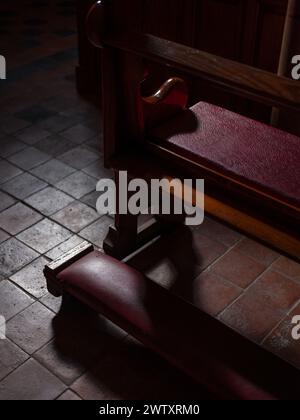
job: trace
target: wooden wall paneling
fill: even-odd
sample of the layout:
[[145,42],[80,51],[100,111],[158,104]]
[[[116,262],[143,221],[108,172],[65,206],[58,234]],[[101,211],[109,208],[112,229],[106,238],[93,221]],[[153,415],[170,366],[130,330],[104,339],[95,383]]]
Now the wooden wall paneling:
[[[79,65],[76,70],[77,86],[80,93],[100,97],[102,89],[101,88],[101,54],[100,50],[91,45],[87,37],[86,30],[86,17],[91,7],[97,1],[93,0],[77,0],[77,15],[79,58]],[[140,0],[123,0],[121,1],[112,1],[110,4],[110,9],[111,19],[117,27],[128,27],[134,30],[142,30],[142,6],[143,2]]]
[[[279,69],[279,74],[291,78],[293,69],[295,65],[292,61],[292,57],[299,55],[300,51],[300,4],[299,0],[288,0],[288,11],[289,17],[286,19],[284,36],[282,42],[282,46]],[[281,110],[274,110],[272,121],[277,126],[294,134],[300,136],[300,131],[299,112],[292,113]]]
[[[115,0],[111,0],[112,14],[117,28],[127,24],[131,29],[144,31],[228,58],[273,71],[277,70],[287,0]],[[79,68],[77,72],[77,78],[79,89],[88,93],[99,94],[101,73],[100,66],[100,52],[90,45],[85,34],[85,19],[88,9],[96,0],[77,0],[79,36]],[[189,78],[191,97],[191,104],[201,100],[205,100],[244,114],[269,122],[270,114],[270,109],[236,98],[205,82]],[[183,76],[177,72],[156,65],[150,66],[152,78],[145,85],[146,94],[151,94],[155,88],[169,76]]]
[[[202,50],[238,61],[243,61],[245,29],[247,20],[247,2],[244,0],[201,0],[197,2],[197,20],[195,40],[195,47]],[[193,92],[192,99],[193,103],[203,100],[225,107],[233,111],[245,106],[245,101],[228,94],[208,83],[198,80],[195,83],[195,88]]]
[[281,48],[282,37],[283,33],[287,6],[287,0],[257,0],[258,8],[258,12],[255,39],[255,45],[254,56],[251,64],[268,71],[277,72]]
[[143,4],[143,31],[160,37],[191,46],[194,42],[196,18],[195,12],[196,8],[197,0],[146,0],[142,2]]
[[202,50],[234,60],[240,60],[243,49],[244,29],[246,22],[246,0],[202,0],[198,2],[197,13],[197,27],[195,47]]
[[78,91],[83,94],[92,94],[99,97],[101,90],[101,75],[100,71],[101,65],[101,55],[99,49],[92,46],[87,37],[86,31],[85,20],[89,10],[96,0],[77,0],[76,4],[77,6],[77,17],[78,39],[78,50],[79,56],[78,61],[78,65],[76,69],[76,79]]
[[[282,39],[287,8],[287,0],[259,0],[249,1],[248,10],[252,9],[252,13],[248,12],[249,20],[248,22],[246,38],[251,40],[248,50],[248,55],[246,63],[259,68],[276,73],[278,69]],[[270,123],[272,110],[271,108],[248,101],[248,105],[245,109],[245,114],[267,123]]]
[[[143,32],[152,34],[163,38],[181,43],[190,46],[194,45],[196,29],[196,7],[198,0],[146,0],[142,2],[143,4]],[[143,85],[143,94],[147,96],[153,94],[169,77],[185,77],[181,73],[157,64],[148,63],[149,77]],[[193,91],[192,85],[190,90]]]
[[[286,10],[288,0],[201,0],[199,4],[198,17],[197,19],[200,23],[198,27],[196,47],[225,57],[270,71],[276,72],[278,64]],[[199,100],[198,94],[208,101],[259,120],[270,123],[271,108],[226,94],[219,90],[200,81],[197,86],[195,101]]]
[[143,4],[144,2],[140,0],[114,0],[110,2],[111,6],[111,20],[114,24],[117,29],[125,29],[127,28],[133,31],[142,31],[142,25],[144,10]]

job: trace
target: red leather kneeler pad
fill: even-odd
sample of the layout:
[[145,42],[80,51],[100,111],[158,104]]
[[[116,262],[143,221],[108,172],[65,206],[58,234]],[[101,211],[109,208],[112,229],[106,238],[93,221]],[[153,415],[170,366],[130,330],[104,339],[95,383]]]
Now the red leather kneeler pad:
[[300,397],[300,377],[299,372],[275,356],[242,337],[218,321],[156,284],[134,269],[104,254],[95,251],[82,258],[61,272],[57,278],[63,289],[105,316],[195,379],[220,398],[249,400],[266,399],[294,399]]
[[161,145],[187,158],[221,172],[223,174],[238,180],[252,187],[270,194],[292,205],[300,206],[300,138],[278,129],[269,126],[224,109],[204,102],[200,102],[190,109],[169,120],[151,131],[150,136]]

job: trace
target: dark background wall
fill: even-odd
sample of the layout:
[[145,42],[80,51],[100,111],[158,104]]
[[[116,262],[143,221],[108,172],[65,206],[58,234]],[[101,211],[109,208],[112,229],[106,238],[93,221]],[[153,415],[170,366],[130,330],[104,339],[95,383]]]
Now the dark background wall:
[[[115,1],[117,18],[122,22],[126,20],[130,22],[131,27],[210,52],[228,58],[277,73],[287,6],[287,0],[137,0]],[[89,8],[96,0],[77,0],[79,35],[79,68],[77,74],[79,90],[85,93],[100,93],[100,52],[89,45],[86,37],[84,25],[86,15]],[[264,121],[270,122],[271,109],[229,95],[199,80],[190,79],[191,101],[207,100]],[[164,73],[157,71],[160,75]]]

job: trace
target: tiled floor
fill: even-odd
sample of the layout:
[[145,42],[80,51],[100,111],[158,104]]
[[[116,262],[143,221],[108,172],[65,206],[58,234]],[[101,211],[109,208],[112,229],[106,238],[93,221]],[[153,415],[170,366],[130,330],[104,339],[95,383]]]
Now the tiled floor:
[[[101,134],[97,109],[77,95],[74,84],[74,68],[77,62],[74,1],[22,1],[22,10],[15,5],[0,5],[0,53],[7,57],[9,79],[0,83],[0,312],[7,320],[7,340],[0,340],[0,399],[68,399],[147,398],[191,399],[208,397],[202,389],[137,343],[118,328],[67,297],[61,310],[61,301],[48,294],[42,272],[46,262],[57,257],[86,239],[100,248],[111,219],[95,212],[95,186],[98,179],[112,175],[103,168],[100,141]],[[207,218],[203,226],[195,230],[178,232],[155,243],[132,260],[131,264],[141,269],[156,281],[169,288],[254,341],[285,358],[300,369],[300,344],[291,339],[291,316],[300,313],[300,266],[275,252]]]

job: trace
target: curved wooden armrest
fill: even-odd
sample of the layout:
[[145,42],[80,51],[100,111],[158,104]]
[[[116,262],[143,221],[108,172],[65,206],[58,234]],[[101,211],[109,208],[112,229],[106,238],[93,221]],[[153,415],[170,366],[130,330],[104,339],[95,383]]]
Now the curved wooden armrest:
[[188,102],[188,88],[186,82],[182,79],[176,77],[168,80],[163,84],[157,92],[150,96],[142,98],[145,118],[145,124],[147,128],[151,128],[160,123],[165,121],[185,109]]
[[144,101],[150,104],[166,103],[175,105],[184,109],[187,105],[188,99],[188,90],[186,82],[182,79],[175,77],[168,80],[161,86],[157,92],[150,96],[143,98]]
[[100,48],[102,47],[102,37],[105,31],[106,25],[106,18],[107,18],[105,5],[106,1],[104,0],[98,0],[91,8],[88,13],[86,20],[87,35],[89,40],[95,47]]

